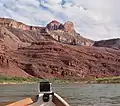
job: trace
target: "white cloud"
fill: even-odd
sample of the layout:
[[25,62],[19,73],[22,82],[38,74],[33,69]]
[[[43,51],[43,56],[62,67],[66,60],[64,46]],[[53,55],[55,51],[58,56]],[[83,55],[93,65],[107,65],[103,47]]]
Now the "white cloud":
[[59,4],[63,1],[61,0],[41,0],[41,2],[42,2],[55,5],[56,3],[58,5]]
[[75,24],[76,30],[80,32],[82,34],[81,35],[94,40],[106,39],[111,38],[120,37],[120,17],[119,13],[120,7],[120,0],[0,0],[0,16],[3,17],[8,17],[16,19],[16,20],[25,22],[26,24],[35,25],[45,25],[50,21],[54,19],[64,22],[68,20],[73,21]]

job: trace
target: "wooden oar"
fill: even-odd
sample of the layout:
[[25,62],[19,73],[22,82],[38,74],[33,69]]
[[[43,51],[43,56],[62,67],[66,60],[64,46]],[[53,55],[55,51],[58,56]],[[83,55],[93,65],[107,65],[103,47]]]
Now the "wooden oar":
[[26,98],[26,99],[15,102],[8,105],[6,106],[28,106],[33,103],[37,101],[38,97],[39,96],[34,96],[36,97]]

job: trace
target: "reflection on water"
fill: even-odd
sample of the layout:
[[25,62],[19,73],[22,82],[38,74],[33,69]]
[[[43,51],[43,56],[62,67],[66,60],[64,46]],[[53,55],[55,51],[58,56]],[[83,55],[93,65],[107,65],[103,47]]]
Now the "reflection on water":
[[[66,84],[59,85],[55,84],[57,85],[53,85],[53,90],[63,97],[71,106],[120,106],[120,85],[118,84],[94,84],[88,85],[74,84],[70,84],[66,85]],[[0,102],[9,102],[18,100],[23,99],[27,97],[29,97],[37,94],[37,84],[21,84],[17,85],[0,85]]]

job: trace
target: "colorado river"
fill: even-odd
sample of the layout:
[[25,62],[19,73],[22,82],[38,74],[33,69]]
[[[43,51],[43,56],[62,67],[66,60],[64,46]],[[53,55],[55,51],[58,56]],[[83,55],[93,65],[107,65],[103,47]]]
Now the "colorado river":
[[[86,84],[60,84],[62,85],[57,84],[53,84],[53,91],[58,93],[60,95],[72,106],[120,106],[120,84]],[[7,102],[15,101],[23,99],[27,97],[29,97],[33,95],[36,95],[38,90],[37,89],[37,84],[18,84],[16,85],[0,85],[0,103]],[[0,105],[0,106],[4,106],[5,105]]]

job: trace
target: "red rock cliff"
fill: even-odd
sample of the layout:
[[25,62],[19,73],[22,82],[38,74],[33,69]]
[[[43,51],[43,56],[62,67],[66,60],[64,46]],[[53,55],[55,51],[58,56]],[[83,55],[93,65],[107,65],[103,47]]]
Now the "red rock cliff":
[[86,79],[99,77],[114,76],[119,76],[120,74],[120,51],[118,50],[108,48],[104,47],[100,48],[91,46],[94,42],[81,36],[77,33],[75,31],[73,23],[69,22],[65,23],[67,24],[62,24],[56,21],[52,21],[47,27],[37,27],[29,26],[11,19],[5,19],[1,18],[0,21],[0,75],[20,76],[29,77],[27,76],[32,76],[44,78],[53,78],[76,79]]

